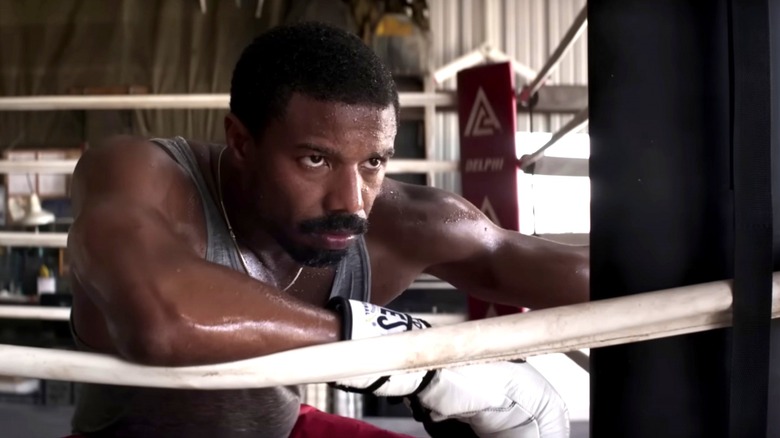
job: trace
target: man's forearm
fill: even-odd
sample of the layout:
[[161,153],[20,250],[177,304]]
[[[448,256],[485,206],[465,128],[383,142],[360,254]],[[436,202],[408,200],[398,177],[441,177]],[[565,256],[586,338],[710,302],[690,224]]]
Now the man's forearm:
[[531,244],[531,248],[525,245],[521,248],[510,243],[499,253],[494,268],[496,279],[496,287],[488,300],[504,304],[539,309],[579,303],[589,301],[590,277],[589,246],[564,245],[536,238]]
[[139,294],[135,299],[128,300],[124,308],[111,307],[107,318],[117,350],[124,358],[149,365],[180,366],[219,363],[261,356],[281,351],[340,340],[340,321],[336,313],[309,305],[240,273],[204,261],[191,264],[169,273],[165,281],[155,284],[153,293],[137,289],[127,293]]

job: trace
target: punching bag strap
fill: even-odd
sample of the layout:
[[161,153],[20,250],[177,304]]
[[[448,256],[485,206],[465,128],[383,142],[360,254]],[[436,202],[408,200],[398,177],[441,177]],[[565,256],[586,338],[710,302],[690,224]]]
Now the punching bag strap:
[[734,285],[730,399],[730,436],[735,438],[767,436],[770,335],[773,252],[771,178],[771,107],[770,97],[769,6],[767,0],[729,0],[729,18],[732,80],[731,85],[731,118],[735,243]]

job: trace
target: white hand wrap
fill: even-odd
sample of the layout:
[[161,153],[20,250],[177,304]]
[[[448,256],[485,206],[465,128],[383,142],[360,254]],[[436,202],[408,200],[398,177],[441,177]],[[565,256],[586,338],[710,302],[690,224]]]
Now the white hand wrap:
[[[427,371],[397,374],[376,379],[353,379],[331,383],[334,387],[352,392],[371,393],[377,396],[405,398],[417,420],[423,422],[432,437],[457,436],[464,437],[473,436],[489,438],[529,438],[568,437],[570,428],[568,409],[556,391],[542,375],[528,363],[498,362]],[[406,314],[367,303],[337,298],[328,305],[342,315],[344,340],[368,338],[430,327],[429,323]],[[455,426],[446,420],[458,420]]]
[[329,307],[335,310],[341,314],[343,323],[343,331],[342,336],[345,340],[369,338],[384,335],[431,327],[429,323],[420,319],[416,319],[407,314],[364,302],[339,298],[334,298],[329,303]]
[[[426,321],[413,318],[407,314],[360,301],[335,298],[328,303],[329,307],[340,313],[342,320],[342,339],[351,340],[375,337],[390,334],[431,327]],[[378,396],[405,396],[413,394],[423,383],[431,378],[434,373],[422,371],[382,377],[378,379],[353,379],[331,383],[334,387],[352,392],[367,393],[372,393]]]

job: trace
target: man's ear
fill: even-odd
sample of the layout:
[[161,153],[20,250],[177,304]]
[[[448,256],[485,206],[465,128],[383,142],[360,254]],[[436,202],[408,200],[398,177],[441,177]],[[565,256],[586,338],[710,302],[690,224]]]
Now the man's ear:
[[253,137],[243,123],[232,113],[225,116],[224,125],[226,136],[226,142],[240,158],[245,158],[249,150],[254,144]]

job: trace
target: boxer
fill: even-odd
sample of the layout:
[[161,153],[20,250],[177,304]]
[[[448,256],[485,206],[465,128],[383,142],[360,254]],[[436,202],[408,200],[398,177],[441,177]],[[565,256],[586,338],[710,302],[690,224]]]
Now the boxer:
[[[69,234],[73,296],[71,327],[78,349],[114,355],[141,364],[164,366],[202,365],[244,359],[312,345],[391,334],[396,331],[427,327],[428,323],[384,309],[422,273],[429,273],[482,300],[536,309],[588,301],[589,263],[587,247],[563,245],[497,227],[475,207],[454,193],[385,179],[385,169],[392,156],[399,115],[398,94],[389,71],[357,36],[322,24],[302,23],[274,28],[249,43],[235,66],[231,84],[230,110],[224,119],[226,145],[205,144],[182,138],[115,137],[85,152],[74,171],[71,194],[75,220]],[[316,412],[301,406],[296,387],[214,391],[176,390],[86,384],[81,386],[72,431],[83,436],[214,437],[395,436],[360,422]],[[552,387],[527,363],[498,363],[388,376],[376,381],[331,382],[335,387],[402,399],[433,436],[549,437],[568,436],[567,409]]]

